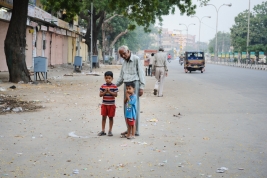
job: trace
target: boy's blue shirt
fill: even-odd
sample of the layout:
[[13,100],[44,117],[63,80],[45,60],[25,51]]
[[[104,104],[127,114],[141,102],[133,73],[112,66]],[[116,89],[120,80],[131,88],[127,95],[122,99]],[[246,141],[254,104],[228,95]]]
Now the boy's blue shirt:
[[128,118],[134,118],[132,119],[136,120],[136,110],[137,96],[134,94],[130,96],[130,102],[129,100],[126,104],[125,111],[125,117]]

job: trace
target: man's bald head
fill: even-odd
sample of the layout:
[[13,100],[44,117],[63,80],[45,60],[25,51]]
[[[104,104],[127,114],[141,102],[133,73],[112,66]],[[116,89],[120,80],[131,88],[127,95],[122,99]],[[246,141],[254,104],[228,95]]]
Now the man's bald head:
[[120,55],[123,59],[128,60],[130,57],[130,52],[128,47],[124,45],[120,47],[119,46],[118,51]]

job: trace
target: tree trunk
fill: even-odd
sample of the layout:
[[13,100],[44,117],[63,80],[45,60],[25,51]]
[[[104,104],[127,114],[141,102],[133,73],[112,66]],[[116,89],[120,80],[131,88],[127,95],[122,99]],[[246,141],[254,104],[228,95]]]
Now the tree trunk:
[[120,33],[120,34],[116,36],[114,40],[112,42],[110,46],[110,48],[114,48],[113,47],[119,38],[124,35],[128,33],[128,29],[124,30],[126,31]]
[[[93,25],[92,23],[93,29],[93,55],[98,55],[97,46],[97,38],[100,31],[101,27],[103,23],[105,12],[103,11],[101,11],[97,14],[95,14],[95,10],[93,14],[92,13],[93,19]],[[90,26],[91,22],[90,17],[89,15],[88,20],[89,24],[87,28],[87,31],[85,37],[86,41],[84,42],[87,44],[89,52],[90,50],[90,42],[91,24]]]
[[102,26],[102,49],[103,63],[105,62],[105,30],[104,29],[105,23],[103,23]]
[[28,4],[29,0],[13,0],[13,6],[12,15],[5,41],[5,47],[4,47],[6,59],[7,64],[9,72],[9,81],[12,82],[16,83],[22,81],[26,82],[27,84],[30,80],[30,76],[26,65],[25,57],[26,58],[25,54],[26,38],[26,26],[28,10]]

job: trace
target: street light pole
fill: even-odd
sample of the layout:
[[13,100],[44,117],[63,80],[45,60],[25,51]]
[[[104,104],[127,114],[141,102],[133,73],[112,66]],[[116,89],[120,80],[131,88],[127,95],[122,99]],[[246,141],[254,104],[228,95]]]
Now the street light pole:
[[192,23],[188,25],[184,24],[180,24],[178,25],[182,25],[186,26],[187,32],[186,46],[187,48],[188,46],[188,29],[190,25],[194,25],[196,24]]
[[206,17],[207,18],[211,18],[211,16],[205,16],[200,19],[198,16],[192,16],[190,17],[194,17],[198,18],[199,22],[199,40],[198,51],[200,51],[200,37],[201,27],[202,19]]
[[221,5],[217,10],[217,7],[215,5],[211,4],[205,4],[205,6],[211,5],[211,6],[215,7],[217,13],[216,22],[216,35],[215,50],[215,59],[217,60],[218,55],[218,51],[217,46],[218,48],[217,43],[217,38],[218,24],[218,13],[221,7],[223,6],[227,6],[231,7],[232,6],[231,2],[230,4],[225,4]]
[[[250,0],[249,0],[249,4],[248,15],[248,26],[247,39],[247,60],[249,57],[248,47],[249,45],[249,36],[250,28],[249,30],[250,26]],[[256,64],[256,63],[255,62],[255,64]]]
[[91,36],[90,51],[90,60],[91,58],[90,63],[90,73],[92,73],[92,67],[93,61],[91,60],[93,60],[92,56],[93,52],[93,3],[91,3]]

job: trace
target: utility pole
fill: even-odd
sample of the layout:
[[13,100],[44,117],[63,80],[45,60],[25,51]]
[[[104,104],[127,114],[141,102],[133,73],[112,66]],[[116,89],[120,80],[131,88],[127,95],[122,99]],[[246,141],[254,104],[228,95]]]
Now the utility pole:
[[[201,50],[201,46],[200,37],[201,27],[202,19],[206,17],[207,18],[211,18],[211,16],[205,16],[200,19],[198,16],[190,16],[193,18],[194,17],[198,18],[199,22],[199,37],[198,50],[199,52]],[[203,49],[203,51],[204,51],[204,50]]]
[[91,3],[91,37],[90,52],[90,60],[91,58],[90,63],[90,73],[92,73],[92,68],[93,60],[92,62],[93,58],[92,59],[93,51],[93,3]]
[[225,43],[224,38],[224,31],[222,35],[223,35],[223,40],[222,49],[222,53],[224,53],[224,41]]
[[222,36],[223,34],[223,38],[222,51],[222,56],[224,54],[224,59],[223,57],[224,61],[226,56],[225,57],[226,54],[224,52],[225,40],[224,30],[223,32]]
[[190,25],[194,25],[196,24],[192,23],[188,25],[179,23],[181,24],[178,25],[184,25],[186,28],[187,33],[186,44],[186,50],[188,50],[188,29]]
[[215,50],[215,58],[217,61],[218,57],[218,49],[217,38],[218,34],[217,36],[218,30],[218,17],[219,11],[222,6],[227,6],[231,7],[232,6],[231,2],[230,4],[222,4],[218,9],[215,5],[211,4],[205,4],[205,6],[211,5],[212,6],[216,9],[217,14],[216,21],[216,35]]
[[249,53],[248,49],[249,45],[249,36],[250,28],[249,30],[250,26],[250,0],[249,0],[249,4],[248,15],[248,25],[247,38],[247,59],[249,59]]

